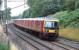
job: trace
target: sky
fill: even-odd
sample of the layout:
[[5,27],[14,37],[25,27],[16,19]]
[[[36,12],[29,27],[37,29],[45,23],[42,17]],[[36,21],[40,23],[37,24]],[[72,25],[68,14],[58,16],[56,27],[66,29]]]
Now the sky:
[[[7,7],[9,7],[9,8],[13,8],[11,9],[11,16],[18,16],[19,14],[22,14],[24,10],[28,9],[29,7],[27,4],[23,5],[25,3],[24,0],[7,0],[7,1],[17,1],[17,2],[7,2]],[[20,6],[21,7],[15,8],[15,7]],[[1,8],[4,9],[4,6]],[[3,2],[3,5],[4,5],[4,2]],[[20,6],[21,4],[22,6]],[[18,2],[19,1],[19,2]],[[14,9],[13,9],[14,8]]]

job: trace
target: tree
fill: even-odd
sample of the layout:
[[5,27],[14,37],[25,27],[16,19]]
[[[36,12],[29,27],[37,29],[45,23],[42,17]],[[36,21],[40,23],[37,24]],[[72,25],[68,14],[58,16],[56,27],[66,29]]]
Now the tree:
[[2,3],[2,0],[0,0],[0,7]]
[[[28,4],[30,7],[30,16],[33,17],[42,16],[46,16],[50,14],[53,14],[61,10],[63,7],[61,3],[62,3],[64,2],[61,0],[28,0]],[[63,2],[61,2],[61,1],[62,1]]]
[[75,0],[65,0],[65,4],[64,5],[66,10],[75,10]]
[[79,0],[64,0],[64,6],[65,10],[73,11],[74,10],[78,8],[79,8],[78,4],[79,6]]
[[79,8],[78,4],[79,6],[79,0],[28,0],[28,2],[27,2],[30,7],[30,9],[24,11],[23,15],[24,14],[23,18],[24,17],[36,17],[41,16],[39,17],[44,16],[45,16],[56,13],[56,12],[60,11],[69,10],[67,11],[72,11],[78,8]]
[[29,18],[30,16],[29,17],[30,13],[30,9],[29,9],[23,12],[23,18]]
[[0,21],[3,17],[3,11],[0,11]]
[[0,21],[2,18],[2,14],[3,10],[2,12],[1,9],[2,0],[0,0]]
[[9,8],[5,9],[3,12],[3,16],[4,20],[10,20],[11,18],[11,11],[10,13],[11,9]]

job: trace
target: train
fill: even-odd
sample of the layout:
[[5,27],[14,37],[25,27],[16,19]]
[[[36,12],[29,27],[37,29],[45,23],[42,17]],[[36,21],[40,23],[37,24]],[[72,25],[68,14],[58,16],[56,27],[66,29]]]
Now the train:
[[20,29],[24,30],[29,33],[31,32],[31,34],[33,34],[40,38],[41,39],[50,39],[54,40],[58,38],[59,34],[59,20],[55,18],[27,18],[23,19],[14,19],[13,21],[13,25]]

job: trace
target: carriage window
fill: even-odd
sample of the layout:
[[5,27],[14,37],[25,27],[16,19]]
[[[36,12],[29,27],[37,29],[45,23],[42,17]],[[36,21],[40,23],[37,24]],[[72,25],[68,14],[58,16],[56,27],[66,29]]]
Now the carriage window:
[[57,21],[56,23],[55,21],[54,26],[57,27],[58,25]]
[[46,22],[45,27],[52,27],[52,23],[50,22]]
[[52,28],[57,27],[58,23],[56,22],[46,22],[45,27],[54,27]]

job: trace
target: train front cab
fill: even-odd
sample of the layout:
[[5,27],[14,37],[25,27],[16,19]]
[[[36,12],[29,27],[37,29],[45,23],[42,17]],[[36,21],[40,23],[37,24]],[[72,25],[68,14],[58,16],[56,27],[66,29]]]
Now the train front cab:
[[45,33],[45,38],[48,39],[53,39],[53,40],[57,38],[59,34],[59,21],[57,20],[46,20],[44,26],[45,24],[44,28],[45,30],[44,35]]

